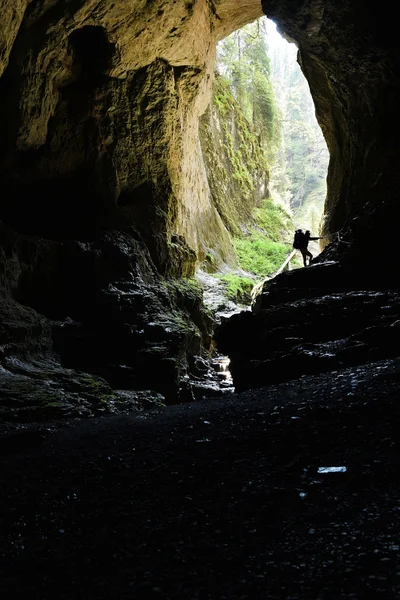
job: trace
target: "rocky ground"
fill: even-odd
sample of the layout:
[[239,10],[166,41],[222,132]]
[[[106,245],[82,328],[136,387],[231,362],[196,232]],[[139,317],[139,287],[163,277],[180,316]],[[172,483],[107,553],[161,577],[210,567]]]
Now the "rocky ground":
[[[0,589],[3,597],[28,597],[34,599],[185,598],[218,599],[277,598],[281,599],[398,598],[400,593],[399,403],[400,359],[393,358],[361,366],[355,366],[239,394],[134,414],[66,421],[7,430],[1,439],[1,508]],[[338,472],[321,472],[323,467],[342,467]]]
[[[227,295],[226,285],[219,279],[215,276],[199,269],[196,273],[196,278],[203,290],[203,300],[208,309],[212,312],[213,316],[217,323],[221,322],[221,318],[227,318],[244,310],[250,310],[250,306],[247,307],[241,306],[229,299]],[[245,276],[249,276],[247,272]]]
[[251,311],[243,312],[222,320],[215,333],[215,337],[219,350],[230,357],[231,369],[236,392],[293,379],[306,374],[310,375],[399,356],[400,296],[399,289],[395,286],[388,288],[388,282],[372,282],[363,274],[332,261],[283,273],[265,283],[262,291],[256,299]]

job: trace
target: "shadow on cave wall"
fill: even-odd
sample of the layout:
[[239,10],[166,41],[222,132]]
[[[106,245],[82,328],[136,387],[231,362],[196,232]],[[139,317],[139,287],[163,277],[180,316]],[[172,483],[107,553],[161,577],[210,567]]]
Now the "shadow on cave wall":
[[48,122],[46,143],[41,147],[13,153],[8,160],[14,163],[13,167],[2,173],[3,206],[1,218],[19,232],[57,239],[92,238],[99,229],[106,228],[115,210],[116,176],[111,157],[102,144],[98,121],[91,115],[100,89],[105,88],[108,80],[107,71],[110,67],[115,53],[115,45],[109,42],[105,31],[102,27],[86,26],[73,32],[69,37],[69,51],[72,58],[72,66],[69,76],[57,92],[59,96],[55,112]]

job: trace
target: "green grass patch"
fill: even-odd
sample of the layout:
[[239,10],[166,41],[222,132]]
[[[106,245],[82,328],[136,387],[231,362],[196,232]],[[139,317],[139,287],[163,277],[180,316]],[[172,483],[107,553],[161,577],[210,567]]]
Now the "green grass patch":
[[223,275],[215,275],[225,284],[227,297],[240,304],[249,304],[251,300],[251,292],[255,284],[255,279],[260,279],[273,274],[279,269],[292,250],[292,238],[294,227],[291,217],[282,206],[276,204],[270,199],[266,199],[254,212],[252,225],[247,227],[247,234],[231,236],[240,268],[255,277],[244,277],[234,272]]
[[258,226],[264,229],[269,238],[278,243],[287,237],[292,235],[293,225],[292,218],[281,205],[275,204],[272,199],[265,199],[261,207],[255,209],[254,216],[256,222]]
[[293,223],[291,217],[282,206],[276,204],[270,199],[266,199],[260,207],[255,210],[253,226],[249,227],[247,236],[234,237],[233,241],[240,267],[246,271],[260,277],[274,274],[279,268],[292,250],[291,243],[293,231]]
[[234,245],[239,261],[240,267],[249,272],[261,277],[272,274],[278,270],[292,249],[287,245],[283,243],[272,241],[263,234],[258,232],[253,232],[245,238],[235,238]]
[[249,303],[251,298],[250,296],[252,288],[254,287],[255,283],[254,279],[239,276],[233,273],[224,275],[220,275],[216,276],[226,285],[227,298],[231,300],[240,303]]

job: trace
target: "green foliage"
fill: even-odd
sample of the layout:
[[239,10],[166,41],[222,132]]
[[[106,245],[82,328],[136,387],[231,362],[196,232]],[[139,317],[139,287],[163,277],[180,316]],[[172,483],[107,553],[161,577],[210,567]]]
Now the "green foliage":
[[[272,169],[275,177],[274,186],[290,204],[295,216],[295,221],[300,227],[308,228],[317,234],[326,194],[326,179],[329,155],[324,138],[315,116],[315,108],[308,84],[296,60],[297,50],[294,45],[290,45],[281,40],[274,48],[272,59],[275,85],[282,109],[282,146],[277,155],[280,167]],[[312,203],[316,210],[310,209]]]
[[206,253],[205,258],[205,260],[211,264],[211,265],[215,264],[215,256],[211,253]]
[[221,77],[217,77],[215,81],[214,88],[214,93],[213,100],[219,111],[222,116],[226,116],[227,112],[235,108],[235,100],[230,87],[229,81]]
[[279,242],[289,235],[291,236],[293,227],[292,218],[282,206],[274,203],[271,198],[264,201],[262,206],[256,209],[254,215],[257,225],[265,230],[267,236],[272,240],[276,242]]
[[[233,236],[233,242],[241,270],[249,273],[250,277],[245,277],[241,274],[231,273],[217,276],[226,286],[228,299],[248,305],[251,301],[251,292],[255,284],[255,279],[274,274],[285,260],[292,249],[291,244],[293,228],[291,217],[282,206],[274,204],[273,199],[266,199],[255,212],[252,225],[248,227],[247,235]],[[285,243],[281,241],[290,237],[290,243]]]
[[[229,168],[225,167],[226,177],[238,183],[244,198],[250,198],[258,184],[253,172],[260,166],[260,152],[255,148],[261,148],[265,168],[269,173],[268,164],[274,165],[273,170],[278,177],[273,184],[274,188],[290,205],[296,216],[295,222],[317,234],[326,190],[326,176],[328,156],[324,139],[315,118],[315,111],[307,83],[296,61],[297,49],[292,45],[282,52],[271,52],[271,60],[267,43],[266,22],[261,20],[237,31],[219,44],[217,50],[217,65],[219,73],[214,88],[214,104],[224,118],[222,122],[224,150],[229,159]],[[275,273],[292,249],[292,237],[295,226],[291,217],[283,207],[268,199],[251,214],[243,214],[242,205],[233,208],[231,198],[218,200],[218,210],[232,235],[239,264],[242,269],[260,278]],[[237,294],[232,281],[231,286],[232,294]],[[243,235],[243,226],[246,222],[247,234]],[[241,278],[235,275],[233,281]]]
[[261,277],[273,274],[281,266],[288,254],[290,249],[283,243],[275,242],[271,240],[264,234],[256,232],[252,232],[248,237],[235,239],[234,244],[239,260],[240,266],[245,270]]
[[278,119],[279,111],[276,104],[271,80],[262,73],[255,71],[253,79],[253,123],[260,133],[261,142],[263,143],[274,140],[276,141],[279,136],[279,123]]
[[195,302],[199,301],[202,297],[202,287],[196,279],[192,278],[182,278],[180,279],[171,279],[164,282],[165,287],[167,288],[169,293],[174,295],[181,306],[180,300],[190,301]]
[[315,236],[320,232],[321,218],[323,211],[326,192],[326,184],[324,180],[313,190],[307,193],[300,206],[296,211],[296,222],[300,224],[303,228],[310,229]]
[[256,210],[254,216],[255,221],[248,234],[234,239],[234,246],[237,254],[240,267],[249,272],[261,277],[275,273],[284,261],[291,250],[291,245],[282,242],[282,240],[291,238],[293,227],[290,215],[281,206],[274,204],[271,198],[263,201],[263,205]]
[[255,283],[253,279],[245,277],[240,276],[234,273],[228,273],[230,274],[220,275],[216,276],[226,285],[226,290],[228,299],[241,303],[249,303],[251,298],[250,295]]
[[[228,83],[236,100],[240,105],[244,115],[252,124],[260,142],[266,150],[280,138],[280,114],[276,104],[271,77],[271,68],[263,22],[260,20],[237,31],[220,43],[217,48],[217,63],[218,69]],[[221,93],[217,98],[216,102],[226,106],[226,99]]]
[[[321,131],[315,118],[315,110],[307,83],[296,61],[297,50],[293,45],[271,46],[271,53],[267,44],[267,21],[260,20],[241,29],[222,41],[217,48],[217,67],[220,75],[215,78],[214,103],[222,117],[223,154],[229,158],[221,167],[216,159],[209,170],[215,173],[214,188],[221,190],[216,201],[217,209],[232,236],[240,268],[261,278],[275,273],[291,251],[293,230],[298,226],[308,228],[317,236],[326,190],[326,176],[329,157]],[[274,180],[268,184],[293,209],[295,224],[283,207],[268,199],[251,214],[251,209],[246,213],[246,202],[241,202],[228,193],[230,180],[237,183],[243,199],[247,201],[256,195],[259,185],[255,173],[261,164],[265,164],[265,171],[269,174],[268,164],[272,166]],[[233,274],[229,292],[237,297],[239,276]],[[292,264],[302,265],[297,257]],[[244,224],[248,233],[243,234]]]
[[[240,235],[241,225],[252,219],[252,211],[259,197],[259,187],[261,181],[267,182],[269,172],[267,160],[252,123],[248,121],[244,114],[241,106],[232,93],[229,82],[216,72],[213,89],[213,100],[217,115],[218,130],[214,132],[211,127],[202,126],[201,136],[210,187],[212,191],[214,203],[226,227],[231,234]],[[213,264],[208,260],[209,266]]]

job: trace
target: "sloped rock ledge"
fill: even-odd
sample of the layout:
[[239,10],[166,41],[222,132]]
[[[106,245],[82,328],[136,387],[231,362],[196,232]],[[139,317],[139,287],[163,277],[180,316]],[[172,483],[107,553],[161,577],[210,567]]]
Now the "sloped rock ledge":
[[317,265],[282,274],[266,284],[251,313],[243,312],[222,321],[216,332],[215,336],[219,350],[229,356],[235,389],[239,391],[289,380],[301,376],[340,369],[400,355],[400,294],[398,289],[388,289],[374,281],[370,283],[362,272],[357,274],[338,263],[330,262]]

